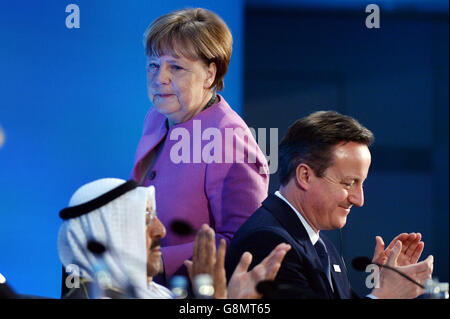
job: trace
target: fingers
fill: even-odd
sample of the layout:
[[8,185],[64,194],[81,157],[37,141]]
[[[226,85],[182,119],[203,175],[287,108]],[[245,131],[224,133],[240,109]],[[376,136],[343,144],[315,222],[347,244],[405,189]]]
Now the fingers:
[[207,224],[203,224],[201,228],[198,232],[196,236],[193,255],[193,276],[203,273],[212,274],[214,267],[216,255],[215,234],[213,230]]
[[[434,257],[430,255],[427,259],[419,263],[412,264],[407,266],[399,267],[397,268],[402,272],[403,272],[416,281],[424,286],[427,280],[432,278],[433,266]],[[416,290],[416,294],[414,297],[423,293],[423,289],[418,289],[420,288],[413,286]]]
[[410,258],[411,264],[417,263],[418,261],[419,260],[424,248],[424,242],[420,241],[417,245],[417,246],[414,251]]
[[268,258],[268,261],[265,273],[265,278],[262,279],[265,280],[271,280],[275,279],[276,276],[281,265],[282,261],[287,253],[291,248],[291,246],[283,243],[276,247],[266,259]]
[[227,299],[227,288],[225,268],[224,264],[225,264],[226,243],[225,239],[221,239],[217,252],[217,256],[216,261],[214,268],[214,288],[215,292],[214,294],[214,298],[219,299]]
[[381,236],[376,236],[376,251],[378,246],[378,249],[380,249],[384,250],[385,243],[384,242]]
[[402,251],[398,263],[401,266],[417,263],[423,251],[424,244],[421,240],[423,236],[419,233],[413,233],[405,234],[407,233],[402,233],[395,238],[386,251],[388,255],[390,248],[395,242],[396,239],[402,241]]
[[281,244],[278,244],[264,260],[266,260],[270,258],[270,257],[278,252],[283,251],[287,253],[291,248],[292,247],[288,244],[284,243],[279,243]]
[[403,270],[411,274],[416,274],[424,272],[429,272],[433,270],[434,259],[435,258],[431,255],[424,260],[418,263],[412,264],[407,266],[399,267],[398,268],[399,270]]
[[204,269],[205,263],[204,256],[205,258],[205,250],[204,246],[205,246],[206,233],[207,229],[205,229],[204,225],[203,225],[196,235],[195,244],[196,249],[195,253],[193,257],[193,264],[194,276],[198,275],[199,273],[206,272],[202,269]]
[[410,234],[404,233],[400,233],[402,234],[397,235],[391,242],[387,248],[387,250],[391,250],[393,248],[397,241],[401,241],[402,243],[406,241],[408,239],[409,235]]
[[434,257],[433,255],[429,255],[424,261],[427,261],[425,262],[433,264],[434,262]]
[[421,240],[422,236],[420,233],[402,233],[394,238],[392,242],[390,243],[388,247],[384,252],[384,259],[389,255],[391,250],[397,241],[402,241],[402,250],[398,259],[397,266],[404,266],[416,263],[419,259],[423,251],[424,244]]
[[291,245],[284,243],[282,243],[278,245],[275,249],[281,249],[285,251],[286,253],[291,249]]
[[416,237],[415,233],[411,233],[409,234],[403,239],[405,240],[401,240],[403,245],[402,246],[402,253],[406,254],[408,250],[414,241],[415,241]]
[[422,237],[421,233],[418,233],[417,235],[417,239],[418,243],[416,248],[411,256],[411,262],[413,263],[417,263],[423,251],[424,247],[424,243],[425,242],[421,241]]
[[428,258],[421,262],[416,264],[411,265],[406,267],[407,269],[406,273],[407,273],[417,281],[420,283],[424,284],[427,280],[432,278],[433,266],[434,258],[431,254]]
[[411,260],[411,258],[415,252],[416,249],[419,243],[421,238],[421,234],[412,233],[408,236],[407,240],[403,242],[403,252],[408,259]]
[[430,270],[430,277],[428,278],[431,278],[431,275],[433,271],[434,267],[434,256],[430,255],[430,257],[429,255],[425,261],[429,266]]
[[208,255],[204,257],[208,262],[208,268],[212,271],[214,267],[214,265],[216,261],[216,250],[215,233],[213,229],[208,226],[208,230],[206,233],[205,254],[207,254]]
[[402,243],[400,240],[396,240],[398,241],[396,242],[391,250],[386,264],[392,267],[395,267],[397,264],[397,260],[399,256],[402,249]]
[[419,241],[423,238],[422,237],[421,233],[417,233],[416,236],[417,236],[416,240]]
[[249,266],[250,266],[253,256],[248,252],[244,252],[243,255],[242,255],[239,263],[236,267],[234,273],[233,271],[233,275],[236,273],[242,273],[247,272]]
[[197,268],[201,265],[203,265],[205,261],[204,259],[205,255],[205,249],[206,233],[208,230],[208,226],[205,224],[203,224],[199,231],[198,231],[196,235],[193,253],[193,259],[192,257],[193,265],[193,269],[195,276],[199,273]]
[[383,240],[381,236],[376,236],[375,241],[376,239],[376,244],[372,261],[373,262],[381,264],[384,264],[386,260],[384,258],[384,247],[385,245]]
[[414,264],[416,272],[420,273],[421,272],[431,271],[432,273],[434,262],[434,257],[431,255],[426,259],[419,263],[415,264]]
[[186,266],[188,273],[189,278],[192,283],[193,281],[193,274],[192,269],[193,265],[192,261],[188,260],[185,260],[184,263],[185,267]]
[[226,251],[226,243],[225,239],[222,238],[220,241],[219,247],[218,248],[216,262],[216,266],[215,264],[216,269],[220,269],[224,268]]
[[[194,262],[200,259],[198,258],[199,246],[199,233],[197,233],[196,236],[194,244],[192,259],[193,263]],[[191,267],[193,268],[193,266]],[[191,270],[193,271],[193,269]]]
[[276,276],[281,265],[282,261],[287,253],[291,249],[290,245],[283,243],[278,244],[265,259],[259,264],[255,268],[261,276],[260,280],[273,280]]

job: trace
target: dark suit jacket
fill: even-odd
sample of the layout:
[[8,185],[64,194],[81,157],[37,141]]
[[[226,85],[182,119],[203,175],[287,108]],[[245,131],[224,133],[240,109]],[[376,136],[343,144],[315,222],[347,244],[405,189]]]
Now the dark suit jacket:
[[[298,217],[288,204],[275,195],[270,194],[261,206],[240,228],[235,234],[229,246],[226,257],[226,263],[227,277],[230,278],[243,253],[248,250],[254,257],[249,269],[261,262],[278,244],[283,242],[290,244],[292,248],[287,254],[275,279],[275,283],[280,287],[286,288],[281,296],[289,298],[323,298],[327,299],[338,298],[357,298],[356,294],[350,287],[345,267],[334,245],[320,232],[320,236],[325,244],[330,258],[331,274],[333,282],[334,294],[331,288],[325,273],[322,269],[320,260],[306,230]],[[339,266],[340,272],[336,272],[334,264]]]

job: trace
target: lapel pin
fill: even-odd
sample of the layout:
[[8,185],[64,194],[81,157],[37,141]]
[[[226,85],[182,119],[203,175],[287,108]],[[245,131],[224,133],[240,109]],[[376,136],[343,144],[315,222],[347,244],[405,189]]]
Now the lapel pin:
[[334,271],[337,272],[341,272],[340,266],[337,264],[333,264]]

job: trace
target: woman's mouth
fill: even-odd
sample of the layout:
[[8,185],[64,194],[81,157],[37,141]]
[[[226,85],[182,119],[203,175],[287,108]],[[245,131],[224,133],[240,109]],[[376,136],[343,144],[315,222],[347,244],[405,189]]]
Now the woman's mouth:
[[161,94],[156,94],[154,95],[160,98],[167,98],[172,96],[175,94],[163,94],[159,93]]

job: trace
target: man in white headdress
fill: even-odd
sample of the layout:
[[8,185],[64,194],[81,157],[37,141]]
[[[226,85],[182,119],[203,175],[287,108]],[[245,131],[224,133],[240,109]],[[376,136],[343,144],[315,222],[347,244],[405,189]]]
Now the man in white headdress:
[[[172,296],[168,289],[152,281],[152,277],[159,273],[161,252],[158,241],[165,236],[166,231],[156,215],[154,196],[154,187],[141,187],[134,181],[126,181],[114,178],[103,178],[84,185],[73,194],[68,206],[59,213],[64,221],[59,231],[58,246],[59,255],[64,267],[75,265],[79,268],[81,280],[79,287],[75,287],[66,294],[65,298],[94,298],[103,297],[118,298],[122,297],[143,298],[171,298]],[[89,243],[99,246],[106,249],[104,253],[91,251],[87,248]],[[102,286],[103,295],[91,294],[98,290],[98,278]]]
[[[60,216],[64,221],[59,231],[58,248],[60,259],[66,269],[72,265],[79,269],[80,285],[71,289],[63,298],[142,298],[168,299],[173,297],[172,293],[165,287],[154,282],[152,278],[160,272],[161,266],[160,240],[166,236],[166,230],[156,215],[155,190],[153,186],[141,187],[134,180],[127,181],[114,178],[104,178],[85,184],[74,193],[67,208],[61,210]],[[253,271],[247,272],[252,257],[249,253],[244,254],[233,275],[227,288],[224,264],[226,242],[222,241],[216,256],[214,231],[205,225],[197,234],[193,263],[188,262],[191,276],[206,272],[215,278],[216,298],[261,298],[255,289],[258,282],[266,280],[273,280],[290,245],[280,243]]]

